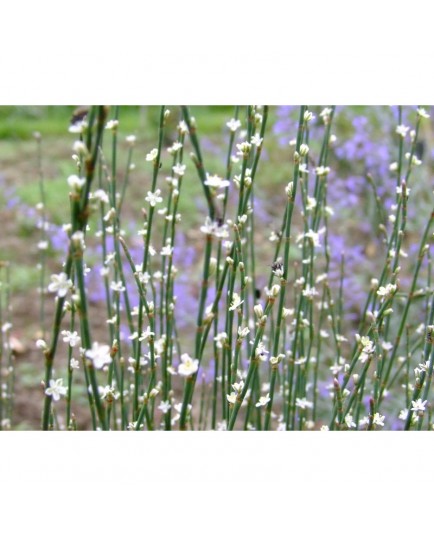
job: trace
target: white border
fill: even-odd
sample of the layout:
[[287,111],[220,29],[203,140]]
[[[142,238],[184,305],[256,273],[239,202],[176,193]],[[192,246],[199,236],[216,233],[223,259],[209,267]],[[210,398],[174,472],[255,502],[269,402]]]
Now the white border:
[[[92,103],[131,104],[241,104],[245,103],[306,104],[433,104],[434,84],[432,22],[424,0],[385,2],[366,0],[362,3],[332,0],[324,1],[283,2],[275,0],[242,2],[164,1],[154,3],[125,0],[121,3],[78,1],[63,3],[52,1],[25,2],[17,0],[2,7],[2,28],[0,34],[0,104],[69,104]],[[104,534],[132,530],[158,530],[167,534],[212,532],[231,533],[297,531],[308,534],[349,532],[366,535],[367,530],[410,533],[417,524],[415,517],[428,499],[434,471],[424,452],[430,452],[434,436],[424,433],[325,434],[319,433],[194,433],[146,434],[38,433],[1,433],[0,438],[0,503],[2,507],[1,528],[13,523],[15,533],[39,529],[77,535],[95,529]]]

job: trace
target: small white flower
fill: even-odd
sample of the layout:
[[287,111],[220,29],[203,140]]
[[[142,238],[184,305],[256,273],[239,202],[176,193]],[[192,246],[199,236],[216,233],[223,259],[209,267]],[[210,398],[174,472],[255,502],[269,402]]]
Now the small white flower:
[[317,201],[315,198],[307,196],[306,209],[306,211],[312,211],[317,205]]
[[139,341],[145,341],[149,339],[150,337],[154,337],[155,335],[155,333],[151,331],[150,326],[148,326],[146,330],[142,332],[140,338],[139,336]]
[[300,156],[305,157],[309,152],[309,146],[306,144],[301,144],[299,150]]
[[260,147],[263,141],[263,138],[260,137],[259,134],[255,134],[251,139],[250,142],[251,144],[257,146],[255,147]]
[[61,298],[66,296],[69,290],[73,285],[72,281],[68,278],[66,273],[62,272],[60,273],[51,275],[51,282],[48,287],[48,291],[57,293],[57,296]]
[[232,311],[239,308],[242,303],[244,303],[244,300],[241,300],[240,296],[236,293],[233,293],[233,298],[229,308],[229,311]]
[[328,167],[320,166],[316,168],[315,171],[318,176],[323,176],[327,175],[330,171],[330,168]]
[[171,409],[171,405],[169,401],[163,401],[159,404],[158,409],[161,410],[165,415]]
[[262,361],[266,361],[267,359],[267,354],[270,352],[266,350],[264,345],[262,341],[260,342],[259,342],[255,350],[255,356],[261,360]]
[[251,144],[248,142],[243,142],[241,143],[236,145],[237,149],[238,149],[237,156],[242,156],[246,157],[250,152],[251,148]]
[[163,199],[160,195],[162,190],[158,189],[153,193],[148,191],[146,198],[145,196],[145,201],[149,202],[149,204],[153,207],[155,207],[157,203],[162,203]]
[[244,327],[244,328],[241,326],[238,327],[238,337],[241,339],[245,338],[250,332],[250,330],[248,327]]
[[102,203],[103,203],[107,204],[109,201],[108,195],[104,190],[100,189],[97,189],[93,194],[92,198],[98,200]]
[[417,113],[421,118],[428,119],[430,116],[426,111],[424,108],[418,108]]
[[236,132],[237,129],[240,128],[241,124],[240,120],[233,118],[226,123],[226,125],[229,129],[232,132]]
[[263,396],[261,396],[256,404],[255,403],[256,407],[261,407],[267,405],[270,401],[271,399],[268,393],[267,395]]
[[304,290],[302,292],[303,296],[307,298],[309,300],[313,300],[313,298],[319,294],[315,288],[316,287],[310,287],[309,283]]
[[214,337],[215,342],[216,340],[216,344],[217,348],[223,348],[223,344],[224,344],[228,337],[225,331],[220,333],[218,333],[216,337]]
[[352,428],[356,428],[356,423],[355,423],[351,414],[350,414],[345,417],[345,422],[346,426],[350,429]]
[[120,393],[116,391],[116,389],[114,385],[107,385],[104,387],[99,386],[98,388],[100,395],[101,399],[105,399],[109,402],[111,402],[118,399],[120,395]]
[[234,404],[236,403],[237,395],[235,392],[230,393],[232,394],[227,394],[226,397],[228,401],[230,404]]
[[119,121],[115,119],[113,120],[109,120],[106,125],[105,128],[105,129],[110,130],[116,130],[119,124]]
[[330,121],[331,114],[332,112],[332,108],[326,107],[319,113],[320,117],[324,120],[323,121],[326,126]]
[[397,286],[394,284],[387,284],[386,287],[382,286],[377,290],[377,295],[382,298],[388,298],[392,296],[396,292]]
[[396,133],[402,137],[405,138],[410,128],[402,124],[396,127]]
[[313,403],[306,400],[306,398],[296,398],[296,406],[302,409],[311,408],[313,407]]
[[183,376],[187,377],[192,375],[197,372],[199,366],[199,362],[197,359],[193,359],[187,354],[185,353],[181,355],[181,362],[178,367],[178,373]]
[[186,166],[186,165],[178,163],[172,167],[174,173],[177,177],[181,177],[185,174]]
[[70,331],[63,330],[61,333],[63,337],[63,342],[68,343],[70,347],[74,347],[79,344],[80,344],[81,339],[78,335],[77,331],[70,332]]
[[134,135],[130,135],[126,137],[126,141],[130,146],[134,146],[134,145],[136,141],[136,136]]
[[222,178],[217,175],[209,175],[207,172],[207,178],[204,183],[206,185],[212,188],[219,189],[225,188],[229,186],[230,182],[227,180],[222,179]]
[[126,290],[122,283],[122,281],[115,282],[113,281],[110,286],[111,289],[115,292],[120,293],[125,291]]
[[97,369],[102,369],[106,365],[110,364],[112,361],[110,354],[110,347],[107,345],[101,345],[97,342],[92,343],[92,349],[85,350],[85,356],[93,362],[93,366]]
[[167,149],[168,153],[173,155],[174,154],[178,153],[178,152],[183,146],[183,144],[177,141],[173,143],[172,146]]
[[45,390],[45,394],[52,397],[53,401],[59,401],[61,397],[61,396],[65,396],[67,392],[67,387],[63,387],[63,380],[64,379],[60,378],[56,380],[50,379],[49,383],[49,387]]
[[375,425],[383,427],[384,425],[385,416],[380,415],[378,412],[374,414],[373,423]]
[[154,148],[146,155],[146,161],[150,161],[154,162],[157,160],[158,154],[158,149]]
[[75,175],[72,175],[68,177],[67,182],[71,189],[77,192],[80,192],[86,182],[86,178],[81,178]]
[[408,416],[408,410],[406,407],[405,409],[401,410],[398,418],[401,420],[406,421],[406,420]]
[[70,363],[70,368],[73,369],[79,369],[79,361],[77,359],[73,358],[71,358]]
[[410,402],[412,403],[412,406],[411,411],[418,412],[424,412],[426,409],[427,400],[423,401],[422,400],[420,397],[418,400]]
[[304,120],[305,122],[309,122],[313,120],[316,117],[310,111],[306,110],[304,113]]
[[166,245],[168,246],[164,246],[161,250],[161,253],[159,253],[163,256],[171,256],[174,248],[169,245]]
[[48,349],[47,343],[42,339],[38,339],[36,342],[36,347],[39,349],[44,350],[44,351]]

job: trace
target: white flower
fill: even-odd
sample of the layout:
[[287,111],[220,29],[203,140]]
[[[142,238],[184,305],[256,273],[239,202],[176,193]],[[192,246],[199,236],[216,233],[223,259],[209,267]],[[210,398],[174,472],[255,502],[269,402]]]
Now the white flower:
[[256,404],[256,407],[261,407],[267,405],[270,401],[271,399],[268,393],[267,395],[263,396],[261,396]]
[[111,385],[107,385],[104,387],[99,386],[98,388],[100,395],[101,399],[106,399],[110,402],[119,398],[120,394],[119,392],[116,392],[116,389],[114,385],[110,386]]
[[406,421],[406,420],[408,416],[408,410],[406,407],[405,409],[401,410],[398,418],[401,420]]
[[417,113],[421,118],[425,118],[426,119],[430,117],[430,116],[426,111],[424,108],[418,108]]
[[317,201],[315,198],[307,196],[306,210],[309,211],[313,210],[317,205]]
[[99,200],[102,203],[108,203],[109,201],[108,195],[104,190],[100,189],[97,189],[93,194],[92,198]]
[[187,377],[192,375],[197,372],[199,366],[199,362],[197,359],[193,359],[187,354],[185,353],[181,355],[181,362],[178,367],[178,373],[183,376]]
[[107,345],[101,345],[97,342],[92,343],[92,349],[85,350],[85,356],[93,362],[93,366],[97,369],[102,369],[106,365],[111,363],[112,359],[110,355],[110,347]]
[[70,332],[70,331],[63,330],[61,333],[63,336],[63,340],[65,343],[69,343],[70,347],[74,347],[80,343],[81,339],[78,335],[77,331]]
[[234,404],[236,403],[237,395],[235,392],[230,393],[232,394],[227,394],[226,397],[228,401],[230,404]]
[[320,247],[319,236],[319,231],[318,233],[312,230],[310,230],[303,235],[303,236],[310,239],[311,240],[314,247]]
[[157,158],[158,154],[158,150],[155,148],[154,147],[146,156],[146,161],[150,161],[155,162]]
[[38,339],[36,342],[36,347],[39,349],[44,350],[44,351],[48,349],[47,343],[42,339]]
[[343,367],[340,365],[336,365],[336,364],[330,367],[329,367],[332,372],[333,375],[337,375],[342,369]]
[[233,293],[233,298],[231,304],[229,308],[229,311],[232,311],[240,307],[241,304],[244,303],[244,300],[241,300],[240,296],[236,293]]
[[136,136],[134,135],[130,135],[126,137],[126,142],[131,146],[133,146],[135,144],[136,140]]
[[401,124],[396,127],[396,133],[402,137],[404,138],[409,130],[411,128]]
[[238,337],[241,339],[245,338],[250,332],[250,330],[248,327],[244,327],[244,328],[241,326],[238,327]]
[[223,344],[224,344],[228,337],[225,331],[220,333],[218,333],[216,337],[214,337],[215,342],[216,340],[216,344],[217,348],[223,348]]
[[65,396],[67,392],[67,387],[63,387],[63,379],[61,378],[56,380],[50,379],[49,384],[50,386],[45,390],[45,394],[52,397],[53,401],[59,401],[61,397],[61,396]]
[[303,296],[307,298],[309,300],[313,300],[313,298],[319,294],[315,288],[316,287],[310,287],[309,283],[304,290],[302,292]]
[[390,297],[396,292],[397,286],[394,284],[387,284],[386,287],[382,286],[377,290],[377,295],[381,297],[382,298],[386,298]]
[[260,342],[259,342],[255,350],[255,356],[261,360],[262,361],[266,361],[267,359],[266,353],[267,354],[270,352],[266,350],[265,351],[265,347],[262,341]]
[[119,121],[115,119],[113,120],[109,120],[106,125],[105,128],[105,129],[110,130],[116,130],[117,126],[119,125]]
[[309,152],[309,146],[306,144],[301,144],[300,146],[299,153],[301,157],[305,157]]
[[71,358],[70,363],[70,368],[73,369],[79,369],[79,361],[77,359],[73,358]]
[[86,178],[81,178],[75,175],[72,175],[68,177],[67,181],[69,186],[75,191],[80,192],[86,182]]
[[356,423],[355,423],[351,414],[350,414],[345,417],[345,424],[346,424],[348,428],[356,428]]
[[153,193],[148,191],[148,193],[146,197],[145,196],[145,201],[149,202],[149,204],[153,207],[155,207],[157,203],[162,203],[163,199],[160,195],[161,191],[162,190],[158,189]]
[[161,255],[164,256],[171,256],[174,248],[169,245],[165,246],[161,249]]
[[241,393],[244,387],[244,381],[241,380],[239,383],[234,383],[232,386],[235,392],[237,393]]
[[304,113],[304,120],[305,122],[309,122],[313,120],[316,117],[310,111],[306,110]]
[[73,285],[72,281],[68,278],[66,273],[62,272],[60,273],[51,275],[51,282],[48,287],[48,292],[56,292],[58,297],[65,297],[69,290]]
[[313,403],[306,400],[305,396],[304,398],[296,398],[296,406],[302,409],[311,408],[313,407]]
[[171,405],[169,401],[163,401],[159,404],[158,409],[161,410],[165,415],[171,409]]
[[241,124],[240,120],[233,118],[231,119],[226,124],[226,125],[229,129],[231,132],[235,132],[239,127],[240,129]]
[[120,293],[125,291],[126,290],[122,283],[122,281],[115,282],[113,281],[110,286],[111,289],[115,292],[116,292]]
[[329,431],[329,427],[326,425],[322,425],[320,429],[320,431]]
[[412,406],[411,411],[418,412],[424,412],[426,409],[427,400],[423,401],[422,400],[420,397],[418,400],[410,402],[412,403]]
[[228,180],[223,179],[217,175],[209,175],[207,172],[207,178],[204,183],[206,185],[212,188],[219,189],[228,187],[230,183]]
[[172,146],[167,149],[167,150],[169,153],[170,154],[176,154],[183,146],[183,144],[177,141],[173,143]]
[[263,138],[260,137],[259,134],[255,134],[251,139],[250,142],[251,144],[257,146],[255,147],[260,147],[262,143],[263,139]]
[[323,176],[327,175],[330,171],[330,168],[328,167],[320,166],[316,168],[315,171],[318,176]]
[[243,142],[241,143],[236,145],[237,149],[238,149],[237,156],[247,156],[250,152],[251,148],[251,144],[248,142]]
[[373,423],[375,425],[383,427],[384,425],[385,416],[380,415],[378,412],[374,414]]
[[172,167],[173,171],[176,176],[181,177],[184,175],[186,169],[186,165],[178,163]]
[[142,332],[140,338],[139,336],[139,341],[142,341],[147,340],[151,337],[155,337],[155,333],[150,330],[150,326],[148,326],[146,330]]
[[325,107],[319,114],[321,118],[322,118],[325,125],[326,125],[329,123],[331,114],[332,113],[332,109],[328,107]]

